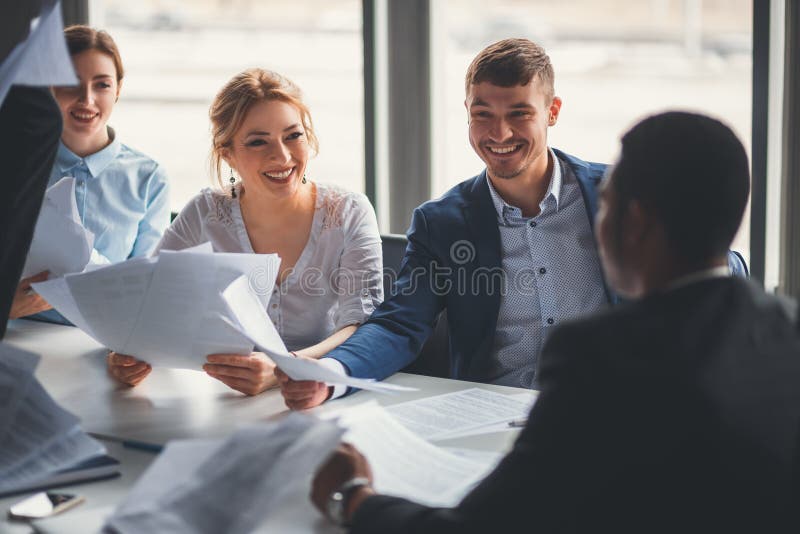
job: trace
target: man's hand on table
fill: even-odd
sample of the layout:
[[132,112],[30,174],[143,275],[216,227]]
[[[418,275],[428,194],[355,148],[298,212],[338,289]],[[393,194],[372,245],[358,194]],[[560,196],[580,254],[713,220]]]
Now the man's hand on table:
[[352,445],[348,443],[342,443],[337,449],[318,470],[314,478],[310,497],[314,504],[324,515],[328,515],[328,504],[331,494],[340,489],[344,483],[355,478],[364,478],[369,480],[370,485],[359,486],[346,495],[344,512],[346,523],[350,522],[355,512],[366,498],[376,493],[371,486],[373,479],[373,475],[367,459]]
[[333,387],[322,382],[310,381],[294,381],[279,368],[275,368],[275,374],[287,407],[293,410],[300,410],[309,409],[322,404],[332,395]]

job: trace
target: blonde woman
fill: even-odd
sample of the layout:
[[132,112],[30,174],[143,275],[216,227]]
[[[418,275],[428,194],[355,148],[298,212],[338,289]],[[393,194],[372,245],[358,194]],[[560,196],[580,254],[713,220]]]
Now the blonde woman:
[[[209,241],[217,252],[278,253],[282,262],[274,291],[269,298],[267,312],[288,348],[301,357],[319,358],[347,339],[383,299],[381,241],[373,208],[365,196],[313,181],[307,174],[308,159],[319,149],[310,114],[296,85],[276,72],[251,68],[233,77],[217,95],[210,109],[213,142],[211,160],[220,188],[206,189],[189,202],[164,235],[157,250],[178,250]],[[210,354],[204,371],[234,389],[252,396],[276,385],[274,365],[262,352],[248,355]],[[110,353],[109,370],[117,380],[135,386],[149,374],[151,366],[132,357]],[[223,162],[231,174],[223,174]]]

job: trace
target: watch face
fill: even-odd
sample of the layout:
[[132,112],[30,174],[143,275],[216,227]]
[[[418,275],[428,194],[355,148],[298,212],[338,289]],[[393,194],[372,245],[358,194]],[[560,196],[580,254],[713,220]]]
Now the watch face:
[[330,496],[327,505],[327,510],[329,518],[336,524],[340,526],[344,525],[345,520],[344,513],[344,494],[339,491],[335,491]]

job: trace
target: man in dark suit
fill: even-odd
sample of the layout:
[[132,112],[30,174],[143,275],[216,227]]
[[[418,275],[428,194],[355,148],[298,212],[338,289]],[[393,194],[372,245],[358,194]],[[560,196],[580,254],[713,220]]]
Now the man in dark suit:
[[[486,165],[485,171],[416,209],[408,233],[408,245],[393,295],[342,345],[329,353],[320,362],[350,376],[382,379],[400,370],[415,360],[442,309],[447,311],[449,334],[449,378],[521,387],[536,387],[536,364],[545,339],[559,323],[593,312],[615,300],[603,279],[592,231],[597,205],[597,187],[607,166],[588,162],[547,146],[547,130],[556,124],[562,102],[554,93],[554,72],[548,56],[541,47],[525,39],[505,39],[479,52],[467,71],[465,84],[470,143]],[[277,370],[286,405],[294,409],[307,409],[343,392],[315,382],[294,382]],[[746,267],[738,255],[730,253],[731,270],[746,276]]]
[[726,125],[701,115],[673,112],[646,118],[623,137],[621,157],[602,189],[596,232],[602,263],[611,287],[631,301],[553,331],[540,360],[541,393],[517,442],[499,466],[454,509],[433,509],[398,498],[374,495],[367,461],[352,447],[341,448],[317,473],[312,493],[315,504],[326,512],[331,494],[355,533],[432,532],[612,532],[616,533],[689,532],[799,532],[798,454],[800,447],[800,325],[777,300],[743,279],[727,276],[726,251],[740,223],[750,187],[745,149]]
[[[39,311],[46,302],[30,290],[30,283],[43,280],[44,276],[33,277],[19,282],[61,134],[62,120],[59,109],[48,88],[13,85],[4,99],[0,99],[0,161],[4,162],[5,183],[0,200],[0,273],[2,280],[0,291],[0,340],[5,335],[6,321],[12,309],[12,302],[16,301],[18,307],[12,315],[19,316]],[[27,38],[31,27],[31,20],[39,15],[43,5],[59,10],[61,5],[53,0],[31,0],[24,2],[18,2],[4,10],[0,33],[0,65],[4,65],[12,51]]]

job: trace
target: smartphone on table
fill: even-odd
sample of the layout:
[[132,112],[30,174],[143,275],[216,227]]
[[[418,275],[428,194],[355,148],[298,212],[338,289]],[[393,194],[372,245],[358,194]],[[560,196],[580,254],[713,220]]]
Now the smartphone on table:
[[76,494],[72,494],[53,492],[40,492],[29,497],[13,505],[8,511],[8,517],[12,519],[24,520],[39,519],[45,518],[60,513],[73,507],[84,501],[84,497]]

